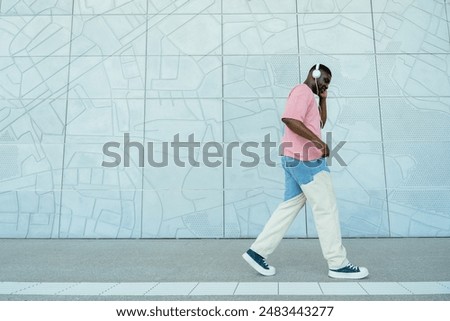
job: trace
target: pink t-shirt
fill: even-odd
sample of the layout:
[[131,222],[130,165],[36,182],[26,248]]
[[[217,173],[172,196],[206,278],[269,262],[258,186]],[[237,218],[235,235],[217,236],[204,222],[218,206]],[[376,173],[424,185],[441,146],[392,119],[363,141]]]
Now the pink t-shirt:
[[[300,121],[318,137],[321,138],[320,123],[321,119],[316,100],[312,91],[306,84],[300,84],[293,88],[290,93],[287,100],[285,110],[281,118],[292,118]],[[285,131],[282,139],[283,149],[283,155],[295,158],[304,161],[311,161],[322,157],[322,152],[308,140],[296,134],[285,125]]]

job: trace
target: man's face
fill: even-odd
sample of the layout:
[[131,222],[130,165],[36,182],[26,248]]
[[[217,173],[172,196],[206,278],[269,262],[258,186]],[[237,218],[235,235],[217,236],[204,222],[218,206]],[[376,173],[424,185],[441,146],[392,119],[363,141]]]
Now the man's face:
[[331,81],[331,77],[329,73],[322,71],[321,72],[321,78],[320,76],[317,80],[318,91],[320,92],[316,93],[316,94],[320,96],[326,95],[329,85]]

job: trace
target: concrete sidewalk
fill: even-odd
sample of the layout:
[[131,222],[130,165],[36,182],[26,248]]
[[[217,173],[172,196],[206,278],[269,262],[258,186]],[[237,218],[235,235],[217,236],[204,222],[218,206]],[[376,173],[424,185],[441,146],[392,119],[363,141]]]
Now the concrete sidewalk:
[[274,277],[264,277],[257,274],[240,256],[254,240],[244,239],[136,240],[26,239],[1,239],[0,244],[0,300],[296,300],[450,300],[450,238],[420,238],[392,239],[344,239],[351,263],[368,267],[370,274],[369,278],[359,281],[336,280],[328,278],[326,264],[321,254],[318,239],[285,239],[268,261],[278,269]]

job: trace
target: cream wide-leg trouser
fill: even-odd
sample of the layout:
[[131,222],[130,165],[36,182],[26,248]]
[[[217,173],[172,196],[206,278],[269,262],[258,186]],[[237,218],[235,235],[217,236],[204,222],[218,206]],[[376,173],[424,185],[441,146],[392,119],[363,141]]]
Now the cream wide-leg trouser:
[[330,269],[338,269],[348,264],[346,250],[342,244],[339,217],[334,190],[332,184],[330,172],[323,170],[315,174],[310,182],[300,185],[302,193],[281,203],[273,213],[264,228],[250,248],[265,258],[267,258],[276,248],[297,215],[306,202],[311,206],[316,227],[323,255],[327,262]]

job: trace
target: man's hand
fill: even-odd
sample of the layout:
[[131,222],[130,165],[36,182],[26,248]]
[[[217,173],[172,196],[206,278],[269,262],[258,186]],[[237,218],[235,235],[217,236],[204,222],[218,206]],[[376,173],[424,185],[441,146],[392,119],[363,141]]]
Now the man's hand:
[[327,97],[327,90],[326,90],[322,92],[320,92],[319,96],[321,97],[319,98],[326,99]]
[[317,148],[321,150],[322,154],[322,157],[328,157],[330,153],[329,149],[327,145],[327,144],[322,141],[315,141],[314,144]]

